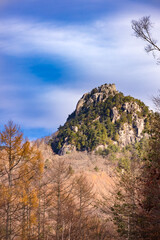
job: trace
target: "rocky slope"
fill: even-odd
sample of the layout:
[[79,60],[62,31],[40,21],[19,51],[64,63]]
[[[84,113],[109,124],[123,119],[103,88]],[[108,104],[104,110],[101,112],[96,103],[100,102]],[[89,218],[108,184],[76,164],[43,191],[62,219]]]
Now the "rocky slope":
[[121,148],[126,146],[130,144],[134,144],[142,139],[147,136],[147,132],[149,127],[149,121],[151,113],[146,105],[141,101],[130,96],[125,96],[120,92],[116,90],[115,84],[106,84],[94,89],[90,92],[83,95],[81,99],[78,102],[75,110],[68,118],[64,126],[60,127],[56,136],[52,139],[51,144],[54,152],[61,155],[72,152],[76,151],[96,151],[100,149],[104,150],[114,145]]

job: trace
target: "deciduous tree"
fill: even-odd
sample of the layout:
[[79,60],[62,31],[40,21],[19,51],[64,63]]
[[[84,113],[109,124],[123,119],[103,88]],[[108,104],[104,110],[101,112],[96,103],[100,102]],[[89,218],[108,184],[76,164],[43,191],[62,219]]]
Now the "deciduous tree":
[[20,236],[24,239],[30,239],[32,230],[31,231],[32,226],[31,225],[36,222],[35,208],[37,207],[37,191],[34,185],[34,182],[42,172],[43,166],[41,156],[39,151],[32,146],[28,141],[24,141],[22,132],[19,127],[10,120],[7,125],[4,126],[4,130],[0,134],[0,142],[1,146],[0,157],[0,191],[1,195],[0,206],[0,212],[3,220],[1,227],[0,238],[3,239],[10,240],[15,239],[16,236]]

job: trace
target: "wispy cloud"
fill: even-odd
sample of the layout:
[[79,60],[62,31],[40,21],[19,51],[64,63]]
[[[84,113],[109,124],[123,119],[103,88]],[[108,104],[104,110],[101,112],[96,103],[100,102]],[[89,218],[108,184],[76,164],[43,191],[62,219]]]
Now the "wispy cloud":
[[[68,88],[61,86],[57,87],[56,85],[41,87],[35,84],[33,79],[33,85],[29,86],[25,89],[23,87],[23,75],[21,84],[17,85],[11,82],[5,86],[1,77],[0,104],[0,111],[3,115],[3,119],[11,118],[20,123],[26,127],[43,127],[47,129],[54,129],[64,122],[66,118],[74,109],[78,100],[84,91],[89,91],[93,87],[97,86],[106,82],[115,82],[120,90],[126,93],[142,99],[148,103],[149,98],[160,86],[159,77],[160,67],[156,65],[152,57],[148,57],[144,51],[144,43],[136,39],[133,35],[130,23],[132,19],[137,19],[143,15],[149,15],[141,11],[137,14],[131,13],[123,13],[123,15],[108,17],[100,19],[85,25],[66,25],[58,23],[51,23],[37,22],[32,20],[28,21],[21,19],[1,19],[0,26],[0,54],[23,58],[27,56],[33,56],[36,54],[44,55],[52,59],[57,56],[63,59],[67,64],[72,66],[76,71],[77,81],[72,80],[72,85]],[[160,25],[160,18],[154,9],[150,13],[154,12],[154,17],[153,21]],[[155,24],[154,32],[158,37],[160,36]],[[9,73],[5,72],[6,75],[9,79]]]
[[0,106],[0,111],[3,115],[3,119],[1,119],[1,123],[3,123],[11,119],[18,123],[24,127],[37,128],[53,129],[55,130],[59,125],[64,123],[69,114],[75,109],[76,103],[81,96],[82,93],[79,91],[75,91],[68,89],[63,89],[56,87],[58,86],[53,87],[40,89],[34,89],[34,96],[32,93],[32,89],[29,93],[27,89],[27,97],[26,94],[25,89],[20,88],[10,87],[11,88],[5,87],[1,88],[0,93],[1,97]]
[[[68,61],[72,61],[72,64],[77,64],[78,67],[82,67],[88,71],[98,72],[98,74],[103,73],[116,63],[121,68],[127,62],[129,63],[127,58],[130,57],[130,61],[135,62],[142,61],[149,64],[149,60],[145,58],[145,54],[138,54],[138,51],[143,52],[142,46],[144,45],[133,38],[130,23],[133,18],[138,18],[139,16],[132,15],[118,16],[115,18],[105,18],[85,26],[79,25],[67,25],[67,26],[58,24],[37,22],[32,21],[28,22],[19,19],[1,20],[0,27],[0,48],[2,52],[9,54],[17,55],[21,56],[32,55],[35,53],[47,54],[51,56],[59,56],[66,59]],[[156,22],[160,22],[160,20],[157,16]]]

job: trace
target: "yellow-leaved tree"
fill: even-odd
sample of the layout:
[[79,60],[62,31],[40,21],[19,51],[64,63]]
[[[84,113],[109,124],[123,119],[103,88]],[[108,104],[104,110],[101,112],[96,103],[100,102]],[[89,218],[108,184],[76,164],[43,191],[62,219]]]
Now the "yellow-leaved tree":
[[31,239],[31,235],[35,234],[37,233],[33,232],[32,225],[36,226],[37,218],[36,214],[38,206],[38,191],[35,183],[36,179],[41,178],[43,170],[43,163],[42,158],[40,153],[28,140],[24,141],[22,133],[19,126],[15,124],[10,120],[7,125],[4,126],[4,130],[0,134],[0,142],[1,146],[0,153],[0,210],[1,217],[0,228],[0,239],[10,240],[14,239],[19,236],[23,239]]

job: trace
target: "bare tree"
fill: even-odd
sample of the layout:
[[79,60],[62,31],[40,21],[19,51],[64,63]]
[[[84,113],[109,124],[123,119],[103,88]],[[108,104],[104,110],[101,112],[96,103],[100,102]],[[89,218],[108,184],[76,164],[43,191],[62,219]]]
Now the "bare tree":
[[138,20],[132,20],[132,28],[136,37],[141,39],[145,41],[148,44],[145,46],[145,50],[147,53],[152,52],[153,56],[157,59],[157,63],[160,64],[160,57],[156,56],[156,52],[160,52],[160,48],[157,44],[157,40],[156,40],[153,38],[151,33],[151,29],[153,26],[152,22],[150,20],[150,16],[145,16],[143,17],[137,21]]
[[53,162],[53,164],[52,169],[51,167],[49,171],[50,179],[50,196],[51,200],[50,202],[49,217],[51,222],[52,228],[53,231],[49,234],[52,235],[53,240],[54,238],[57,240],[64,239],[64,233],[66,229],[69,220],[66,211],[68,209],[68,205],[69,201],[71,205],[72,200],[71,199],[71,193],[72,185],[70,181],[71,176],[69,172],[68,167],[64,161],[58,160]]
[[76,176],[74,179],[74,196],[76,197],[77,203],[77,217],[78,217],[77,221],[78,227],[77,226],[77,231],[79,238],[77,239],[85,239],[86,231],[86,227],[89,228],[87,225],[88,220],[88,216],[92,215],[94,210],[93,208],[95,195],[93,192],[93,185],[88,183],[87,179],[85,175],[81,174],[80,176]]
[[158,96],[154,97],[153,98],[153,102],[158,113],[160,114],[160,89],[159,92]]

